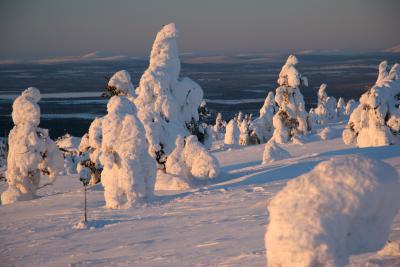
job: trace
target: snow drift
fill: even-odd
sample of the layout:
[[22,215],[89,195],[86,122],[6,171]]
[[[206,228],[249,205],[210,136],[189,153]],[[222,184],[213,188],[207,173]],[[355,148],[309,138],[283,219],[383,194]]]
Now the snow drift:
[[351,155],[344,157],[334,157],[317,165],[312,171],[288,182],[285,188],[274,197],[268,206],[270,219],[265,238],[268,266],[345,266],[348,262],[349,256],[378,250],[383,247],[387,239],[391,223],[397,212],[400,205],[400,187],[398,174],[394,168],[383,162],[356,155]]

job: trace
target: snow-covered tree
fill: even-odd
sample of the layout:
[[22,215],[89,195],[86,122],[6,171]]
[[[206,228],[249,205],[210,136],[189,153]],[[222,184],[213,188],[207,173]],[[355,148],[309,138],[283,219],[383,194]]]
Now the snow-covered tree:
[[399,107],[400,89],[400,69],[398,64],[394,65],[388,73],[387,61],[383,61],[379,66],[379,74],[376,83],[365,93],[360,98],[360,103],[356,109],[352,112],[347,126],[343,133],[343,141],[347,144],[355,143],[358,147],[379,146],[389,145],[400,142],[400,111]]
[[240,129],[235,119],[231,119],[233,120],[230,120],[226,127],[226,131],[224,139],[224,143],[228,145],[235,145],[239,144]]
[[275,161],[282,160],[287,158],[291,158],[289,152],[284,149],[277,144],[273,139],[270,139],[266,144],[264,148],[262,163],[263,164],[267,164]]
[[239,128],[240,132],[239,139],[239,143],[240,145],[245,146],[249,145],[249,127],[248,120],[246,119],[244,119],[241,123]]
[[346,104],[343,98],[341,97],[340,97],[337,103],[336,112],[337,113],[337,117],[339,120],[343,120],[345,116],[346,106]]
[[176,145],[166,162],[166,172],[184,179],[185,180],[189,180],[193,178],[199,180],[204,180],[217,177],[220,169],[218,162],[215,157],[206,150],[198,141],[196,136],[192,135],[185,138],[178,136],[176,140]]
[[199,121],[199,116],[198,109],[203,98],[203,92],[200,86],[189,78],[183,78],[179,77],[181,67],[179,57],[176,41],[178,34],[174,22],[164,26],[155,38],[150,57],[150,63],[148,68],[141,77],[139,85],[136,90],[137,96],[134,101],[138,111],[138,116],[145,128],[147,138],[150,144],[149,151],[161,166],[165,163],[167,155],[171,153],[175,146],[175,140],[178,135],[185,136],[191,135],[186,126],[193,121]]
[[326,89],[327,85],[325,84],[321,84],[321,85],[318,92],[318,105],[316,109],[314,110],[317,117],[317,123],[320,124],[326,124],[326,123],[335,121],[337,118],[337,113],[336,109],[337,107],[337,102],[335,98],[333,97],[329,97],[326,92]]
[[306,134],[309,130],[309,126],[307,122],[307,113],[305,110],[305,105],[304,100],[299,88],[302,85],[308,86],[308,80],[298,72],[295,66],[298,62],[297,58],[293,55],[290,55],[287,60],[280,73],[278,81],[279,86],[276,90],[275,101],[278,106],[278,112],[274,115],[273,120],[274,131],[273,136],[274,140],[279,143],[284,143],[289,142],[292,137]]
[[272,137],[274,128],[273,127],[273,116],[277,113],[278,109],[275,103],[275,97],[274,92],[270,91],[267,96],[265,100],[264,104],[260,110],[260,116],[253,121],[250,126],[251,131],[250,135],[252,140],[255,139],[255,143],[264,143],[268,141]]
[[[77,171],[82,179],[89,180],[89,184],[92,185],[99,183],[101,179],[101,174],[103,167],[100,161],[100,157],[102,138],[102,118],[97,117],[90,125],[88,133],[81,138],[81,142],[79,146],[79,153],[80,157],[79,159],[79,163],[77,167]],[[87,177],[88,174],[91,177]]]
[[349,117],[354,110],[358,105],[358,103],[353,99],[351,99],[347,102],[345,110],[345,115]]
[[1,195],[2,204],[8,204],[22,200],[29,200],[35,197],[40,181],[41,173],[48,175],[50,182],[54,181],[59,173],[63,168],[63,156],[55,144],[50,138],[46,129],[39,128],[40,118],[40,108],[37,104],[41,97],[40,92],[37,88],[29,87],[13,102],[12,118],[14,123],[14,127],[10,132],[8,139],[9,147],[6,176],[8,185],[8,189]]
[[69,175],[78,173],[77,172],[77,166],[80,161],[79,152],[79,146],[81,139],[77,137],[71,136],[70,134],[66,134],[56,140],[56,144],[58,148],[62,151],[64,158],[64,169],[65,173]]
[[217,113],[215,124],[213,127],[213,132],[215,141],[216,140],[222,140],[224,137],[226,130],[226,121],[223,120],[221,113]]
[[101,181],[104,187],[104,194],[107,208],[118,208],[122,206],[130,206],[137,198],[149,197],[153,196],[156,171],[156,164],[154,160],[148,153],[148,146],[143,125],[136,116],[135,105],[124,96],[113,96],[109,101],[107,108],[107,115],[102,118],[102,136],[100,160],[104,167],[101,176]]

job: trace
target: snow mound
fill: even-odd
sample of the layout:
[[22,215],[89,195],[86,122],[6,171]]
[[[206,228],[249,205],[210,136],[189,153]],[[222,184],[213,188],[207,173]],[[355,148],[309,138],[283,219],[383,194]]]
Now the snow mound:
[[263,156],[262,164],[267,164],[276,161],[285,159],[291,157],[289,153],[289,152],[277,145],[277,143],[273,140],[269,140],[265,146]]
[[377,254],[382,257],[389,257],[387,256],[394,257],[400,257],[400,241],[398,240],[396,241],[388,241],[386,244]]
[[166,173],[162,170],[158,170],[156,179],[155,188],[156,191],[169,190],[177,190],[175,191],[191,189],[187,179],[185,177],[177,176]]
[[398,193],[400,189],[399,176],[395,169],[386,163],[357,155],[351,155],[346,157],[335,157],[319,164],[310,172],[288,182],[285,188],[274,197],[268,207],[270,219],[265,238],[268,266],[345,266],[348,262],[349,256],[378,250],[384,245],[387,239],[392,221],[398,210],[400,203],[400,197]]

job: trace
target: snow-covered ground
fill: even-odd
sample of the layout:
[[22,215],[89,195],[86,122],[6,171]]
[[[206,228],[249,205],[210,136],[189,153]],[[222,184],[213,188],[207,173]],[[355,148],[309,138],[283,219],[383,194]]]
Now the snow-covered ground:
[[[89,229],[73,229],[82,216],[83,198],[83,188],[77,177],[69,176],[60,177],[53,186],[46,186],[38,191],[39,199],[0,206],[0,266],[139,266],[265,266],[265,258],[264,238],[268,217],[266,206],[268,201],[285,185],[287,180],[294,178],[309,171],[318,163],[336,155],[361,154],[384,161],[400,171],[400,146],[358,148],[344,144],[341,137],[344,123],[330,124],[333,139],[322,141],[317,133],[295,141],[299,144],[285,144],[280,146],[290,152],[291,158],[264,165],[261,164],[264,145],[250,146],[230,149],[218,148],[223,144],[215,144],[213,152],[221,164],[221,174],[211,182],[201,188],[175,192],[156,192],[156,196],[151,203],[140,203],[130,209],[114,210],[105,209],[102,185],[91,187],[88,192],[89,210]],[[372,266],[400,266],[400,257],[392,257],[374,253],[352,257],[350,266]],[[400,240],[400,214],[398,214],[392,226],[389,240]],[[6,183],[0,182],[0,191],[6,190]]]

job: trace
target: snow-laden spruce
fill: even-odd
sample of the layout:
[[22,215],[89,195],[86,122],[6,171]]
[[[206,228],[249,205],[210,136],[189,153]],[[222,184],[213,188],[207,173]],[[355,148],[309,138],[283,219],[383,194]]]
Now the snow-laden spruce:
[[285,159],[291,157],[289,152],[284,149],[277,144],[273,139],[270,139],[266,144],[264,148],[262,163],[262,164],[266,164]]
[[356,155],[334,157],[319,164],[310,172],[288,182],[285,188],[276,195],[268,205],[270,217],[265,239],[267,255],[267,263],[269,267],[285,266],[302,267],[322,266],[337,267],[345,266],[348,262],[350,256],[379,250],[387,240],[391,224],[400,206],[400,187],[398,173],[394,168],[383,162]]
[[243,146],[245,146],[249,145],[249,124],[247,119],[244,119],[241,123],[239,128],[240,132],[239,139],[239,144]]
[[348,118],[354,110],[358,105],[358,103],[353,99],[351,99],[347,102],[345,110],[345,114]]
[[274,130],[273,125],[273,116],[277,113],[278,109],[275,103],[275,95],[271,90],[268,94],[265,100],[264,104],[260,110],[260,116],[253,121],[250,126],[252,138],[256,138],[258,141],[258,143],[264,143],[268,141],[272,136]]
[[107,115],[102,118],[102,136],[100,160],[104,167],[101,176],[101,181],[104,187],[104,195],[107,208],[118,208],[124,206],[129,207],[137,198],[152,197],[154,189],[156,170],[156,164],[154,160],[148,153],[148,146],[144,128],[140,121],[136,116],[135,105],[124,96],[113,96],[109,101],[107,107]]
[[292,137],[306,134],[309,130],[309,126],[307,120],[307,113],[305,110],[305,105],[304,100],[299,88],[302,85],[308,86],[308,79],[300,74],[295,67],[298,62],[297,58],[293,55],[290,55],[281,70],[278,81],[279,86],[276,90],[275,101],[278,106],[278,112],[274,115],[273,120],[274,131],[273,136],[274,140],[279,143],[286,143],[290,141]]
[[379,74],[375,85],[360,97],[360,103],[356,109],[352,112],[347,126],[343,133],[343,141],[347,144],[355,143],[358,147],[381,146],[393,144],[399,142],[400,132],[400,111],[398,107],[399,103],[400,87],[400,69],[398,64],[394,65],[388,73],[387,61],[382,61],[379,66]]
[[2,204],[9,204],[17,201],[33,199],[40,184],[41,172],[48,175],[50,183],[54,181],[59,173],[63,168],[63,156],[55,144],[50,138],[46,129],[39,128],[40,118],[40,108],[37,104],[41,97],[40,92],[37,88],[29,87],[13,102],[12,119],[15,124],[8,137],[9,151],[7,161],[7,167],[6,176],[8,185],[8,189],[1,195],[1,200]]
[[222,115],[222,114],[218,112],[216,118],[215,124],[213,127],[213,134],[214,140],[223,140],[226,130],[226,121],[223,120]]
[[314,112],[316,116],[317,120],[317,124],[325,124],[331,122],[336,121],[337,117],[337,112],[336,110],[337,106],[337,102],[335,98],[333,97],[329,97],[326,92],[326,89],[327,85],[325,84],[321,84],[321,85],[318,92],[318,105]]
[[69,135],[71,134],[66,134],[56,140],[56,144],[59,149],[63,152],[64,160],[64,170],[65,174],[69,175],[78,173],[77,172],[77,168],[78,164],[80,161],[79,151],[79,147],[81,140],[81,138],[76,137]]
[[346,104],[345,100],[341,97],[340,97],[337,103],[336,110],[336,114],[339,121],[341,121],[345,118],[346,114]]
[[240,130],[236,120],[235,119],[231,119],[233,120],[230,120],[226,127],[226,131],[224,139],[224,144],[229,145],[235,145],[239,144],[239,142]]
[[177,136],[175,148],[169,156],[166,162],[166,172],[169,174],[180,177],[185,181],[192,179],[204,180],[217,177],[220,170],[219,164],[216,158],[204,148],[204,146],[198,141],[196,136],[192,135],[185,138]]
[[198,122],[199,118],[198,109],[201,103],[203,96],[202,88],[198,84],[186,77],[183,78],[179,77],[181,66],[176,41],[178,31],[173,22],[164,26],[155,38],[150,57],[150,63],[148,68],[141,77],[139,85],[136,89],[137,96],[134,102],[138,111],[138,116],[144,126],[146,131],[146,135],[150,145],[149,150],[150,154],[162,165],[175,146],[175,141],[178,135],[185,136],[190,135],[187,126],[188,124]]

